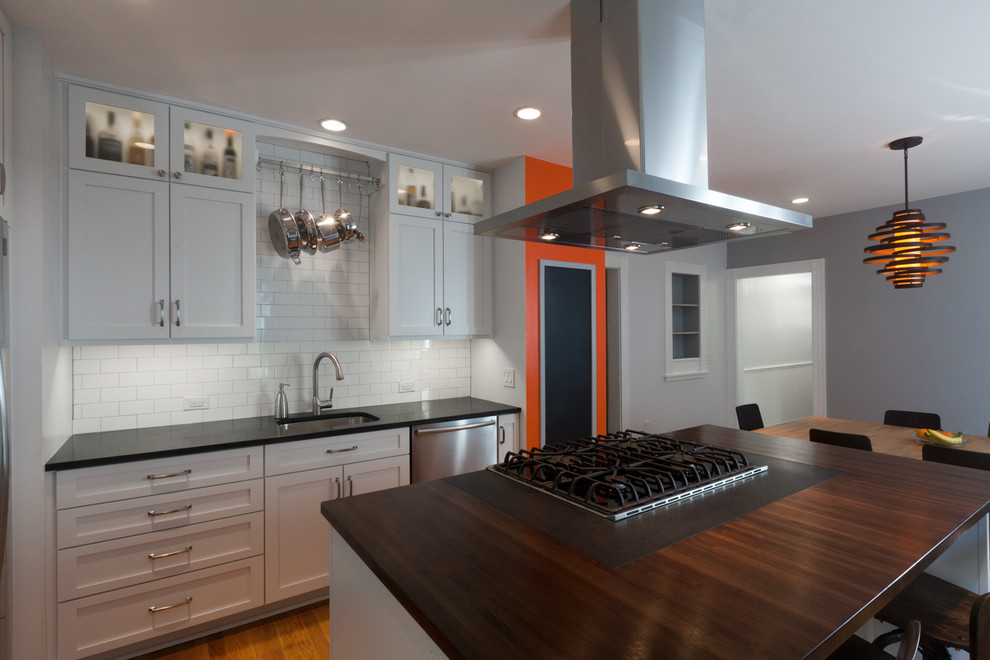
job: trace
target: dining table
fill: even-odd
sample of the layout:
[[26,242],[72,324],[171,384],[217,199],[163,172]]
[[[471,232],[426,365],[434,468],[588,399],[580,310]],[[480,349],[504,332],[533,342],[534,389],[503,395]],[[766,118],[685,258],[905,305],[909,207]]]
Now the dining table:
[[[810,428],[864,435],[870,438],[873,452],[921,460],[925,442],[917,438],[915,428],[828,417],[811,416],[769,426],[755,431],[762,434],[808,441]],[[957,550],[949,561],[959,561],[959,557],[976,558],[974,589],[981,593],[990,592],[990,517],[985,516],[959,543],[967,548]],[[990,453],[990,437],[964,434],[964,443],[959,447],[967,450]],[[959,570],[958,566],[936,566],[934,571],[952,582],[961,582],[964,576],[973,570]],[[952,429],[941,429],[951,433]]]
[[[869,436],[874,452],[922,460],[922,448],[925,442],[917,439],[915,434],[918,429],[906,427],[835,418],[812,416],[782,423],[754,431],[764,434],[803,440],[809,440],[809,430],[813,428],[831,431],[864,435]],[[959,446],[964,449],[990,453],[990,437],[965,434],[964,444]],[[944,431],[952,432],[950,428]]]

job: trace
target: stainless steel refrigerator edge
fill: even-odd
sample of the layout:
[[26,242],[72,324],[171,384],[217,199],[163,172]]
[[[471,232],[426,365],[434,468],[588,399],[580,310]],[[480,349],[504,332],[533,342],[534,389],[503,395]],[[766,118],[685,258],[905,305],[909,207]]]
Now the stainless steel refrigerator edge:
[[9,389],[9,323],[8,312],[9,288],[8,223],[0,217],[0,280],[0,660],[7,657],[9,638],[7,614],[10,606],[9,589],[9,568],[6,550],[9,545],[10,468],[9,407],[8,393]]
[[498,445],[497,432],[497,417],[489,416],[412,427],[412,435],[410,443],[411,479],[413,483],[432,480],[483,469],[497,462]]

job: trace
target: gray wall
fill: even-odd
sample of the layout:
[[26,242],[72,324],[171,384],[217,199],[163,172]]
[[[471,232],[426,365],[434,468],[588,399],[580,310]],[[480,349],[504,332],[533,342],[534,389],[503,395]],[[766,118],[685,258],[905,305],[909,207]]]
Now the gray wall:
[[825,258],[826,288],[827,401],[828,416],[878,422],[889,407],[940,413],[944,429],[985,435],[990,417],[990,258],[984,251],[990,248],[990,188],[910,203],[912,208],[921,208],[929,222],[946,222],[951,236],[949,243],[958,247],[940,275],[930,277],[922,289],[896,290],[863,261],[868,235],[890,218],[897,205],[814,220],[814,228],[779,237],[730,243],[727,250],[727,267],[733,268],[818,258]]

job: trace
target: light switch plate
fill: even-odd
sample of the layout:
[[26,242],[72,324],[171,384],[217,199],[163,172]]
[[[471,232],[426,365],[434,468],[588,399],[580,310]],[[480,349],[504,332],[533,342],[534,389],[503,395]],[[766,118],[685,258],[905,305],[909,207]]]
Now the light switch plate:
[[515,372],[514,368],[504,368],[503,377],[503,386],[509,388],[514,388],[515,384]]

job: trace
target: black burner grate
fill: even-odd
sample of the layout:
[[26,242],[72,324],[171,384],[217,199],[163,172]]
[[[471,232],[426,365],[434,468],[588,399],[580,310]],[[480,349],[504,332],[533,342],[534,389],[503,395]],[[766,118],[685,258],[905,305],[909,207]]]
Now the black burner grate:
[[489,467],[493,471],[505,475],[616,520],[698,494],[766,470],[766,466],[751,466],[743,453],[710,445],[702,445],[665,436],[626,431],[508,454],[502,463]]

